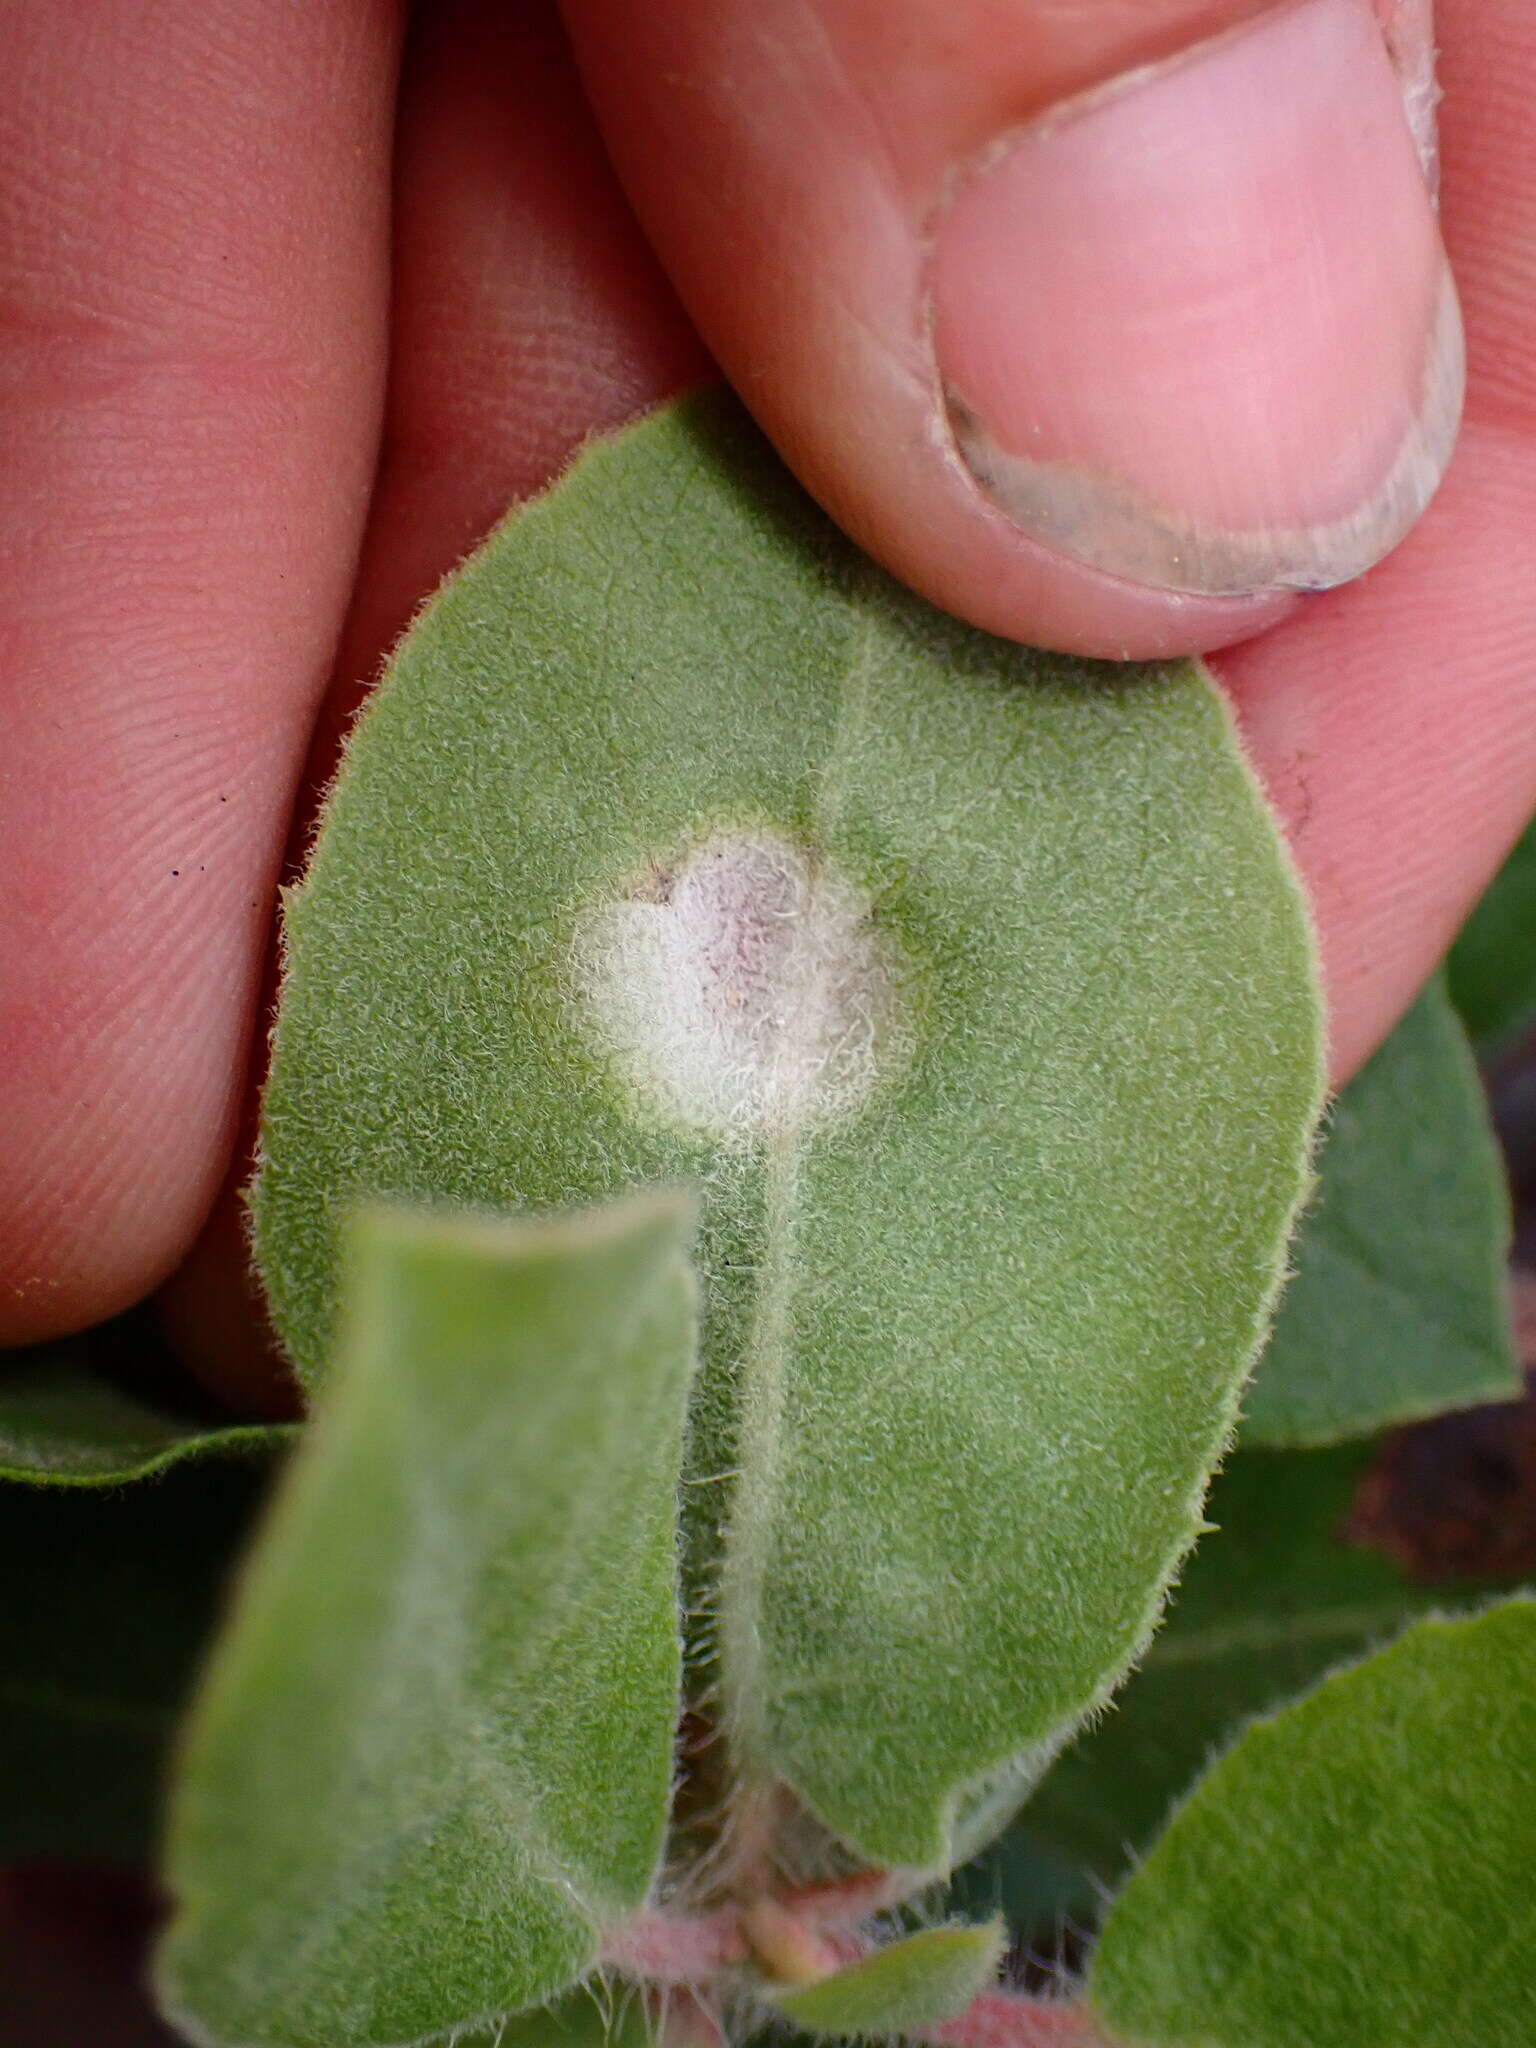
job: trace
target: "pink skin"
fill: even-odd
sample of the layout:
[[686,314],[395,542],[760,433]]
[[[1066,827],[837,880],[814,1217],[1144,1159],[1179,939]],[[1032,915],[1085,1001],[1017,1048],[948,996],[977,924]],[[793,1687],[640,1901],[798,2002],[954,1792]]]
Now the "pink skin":
[[[930,271],[936,361],[947,384],[982,421],[1002,462],[1063,473],[1093,497],[1113,480],[1135,503],[1137,531],[1117,547],[1091,530],[1072,534],[1090,559],[1149,577],[1134,555],[1149,511],[1165,510],[1232,550],[1237,580],[1256,583],[1287,567],[1311,581],[1345,579],[1299,543],[1307,529],[1334,529],[1378,497],[1424,411],[1430,341],[1447,272],[1434,212],[1389,55],[1365,0],[1300,0],[1180,58],[1055,110],[1004,140],[968,179],[938,225]],[[1435,398],[1450,433],[1456,385]],[[1366,555],[1381,551],[1376,519],[1367,514]]]
[[[287,12],[281,36],[251,0],[165,7],[146,50],[127,0],[102,0],[90,38],[64,51],[44,10],[0,0],[8,177],[0,213],[6,464],[0,485],[7,790],[0,840],[12,914],[0,1024],[0,1302],[14,1340],[80,1326],[138,1297],[182,1262],[231,1159],[280,859],[313,719],[331,733],[411,605],[507,501],[538,488],[589,426],[614,423],[697,374],[704,357],[619,194],[545,13],[459,0],[424,15],[407,54],[394,192],[394,303],[384,324],[393,22],[373,0]],[[1120,582],[1024,539],[932,435],[931,365],[920,388],[909,355],[935,201],[949,172],[1066,97],[1261,10],[1214,0],[881,0],[649,0],[644,8],[571,0],[588,79],[654,243],[731,374],[805,476],[855,532],[939,601],[1021,637],[1144,651],[1222,644],[1286,613],[1291,600],[1182,598]],[[1408,542],[1382,567],[1219,663],[1313,894],[1341,1078],[1385,1031],[1518,829],[1536,791],[1536,421],[1528,250],[1536,236],[1536,26],[1525,0],[1444,0],[1444,221],[1472,344],[1466,430],[1446,486]],[[174,1294],[179,1331],[222,1386],[266,1370],[239,1285],[239,1237],[227,1207]]]
[[1054,7],[967,0],[937,8],[926,0],[872,9],[859,0],[782,0],[757,8],[679,0],[627,12],[620,36],[604,0],[569,0],[565,10],[593,99],[630,196],[711,348],[812,490],[861,543],[925,595],[993,630],[1032,637],[1097,653],[1155,655],[1221,645],[1282,617],[1289,599],[1194,600],[1131,587],[1029,543],[977,490],[942,433],[925,311],[928,239],[949,178],[1009,127],[1138,54],[1179,47],[1178,30],[1212,27],[1235,11],[1182,0],[1155,0],[1112,39],[1080,17],[1063,37]]

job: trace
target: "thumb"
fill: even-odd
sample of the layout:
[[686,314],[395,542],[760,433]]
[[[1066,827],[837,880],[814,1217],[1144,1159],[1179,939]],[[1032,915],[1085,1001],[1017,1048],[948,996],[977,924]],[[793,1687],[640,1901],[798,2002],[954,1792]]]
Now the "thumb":
[[[646,0],[565,0],[569,26],[615,161],[656,247],[720,363],[811,490],[858,541],[933,601],[996,632],[1092,654],[1143,656],[1208,648],[1247,636],[1285,613],[1297,592],[1348,581],[1401,540],[1440,480],[1459,418],[1463,356],[1457,307],[1405,98],[1423,123],[1429,0],[1137,0]],[[1411,64],[1400,80],[1378,11]]]

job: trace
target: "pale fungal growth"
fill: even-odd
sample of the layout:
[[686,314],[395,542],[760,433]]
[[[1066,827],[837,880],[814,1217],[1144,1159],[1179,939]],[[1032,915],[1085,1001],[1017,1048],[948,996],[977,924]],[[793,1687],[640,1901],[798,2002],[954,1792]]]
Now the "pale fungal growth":
[[638,1098],[671,1121],[729,1136],[763,1136],[853,1112],[900,1057],[906,1040],[905,978],[897,952],[874,927],[867,897],[828,864],[775,834],[754,830],[718,833],[668,871],[660,870],[619,900],[593,907],[579,922],[573,967],[582,1007],[602,1049]]

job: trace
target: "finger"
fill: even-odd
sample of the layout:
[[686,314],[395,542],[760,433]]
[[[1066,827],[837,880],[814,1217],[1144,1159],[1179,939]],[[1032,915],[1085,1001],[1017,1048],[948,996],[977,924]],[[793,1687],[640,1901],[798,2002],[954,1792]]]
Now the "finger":
[[[587,433],[616,426],[705,372],[708,362],[623,199],[586,110],[553,5],[506,6],[505,0],[447,0],[419,14],[407,44],[399,114],[393,333],[382,459],[353,603],[305,781],[312,792],[328,782],[340,736],[367,690],[382,655],[423,597],[514,501],[538,491],[563,467]],[[193,1255],[162,1295],[161,1315],[186,1363],[239,1407],[268,1410],[284,1396],[247,1272],[238,1188],[249,1170],[243,1159]],[[301,818],[295,851],[301,854],[308,818]]]
[[126,0],[63,11],[0,3],[0,344],[7,465],[0,486],[6,787],[0,842],[12,918],[0,1028],[0,1334],[16,1340],[96,1319],[142,1294],[184,1251],[212,1199],[227,1160],[276,863],[309,724],[342,613],[372,472],[386,300],[387,149],[395,46],[391,10],[373,0],[274,9],[255,0],[167,0],[149,13]]
[[[1332,993],[1338,1078],[1389,1022],[1512,834],[1529,763],[1522,734],[1535,730],[1528,694],[1536,663],[1522,595],[1531,580],[1525,422],[1534,410],[1519,379],[1529,359],[1519,339],[1526,301],[1518,269],[1533,232],[1528,200],[1536,187],[1527,151],[1509,152],[1529,94],[1530,63],[1510,0],[1501,0],[1481,56],[1459,7],[1453,21],[1449,136],[1456,250],[1468,276],[1476,368],[1491,375],[1473,382],[1473,430],[1446,492],[1408,547],[1358,587],[1309,605],[1286,631],[1223,659],[1263,771],[1287,818],[1318,910]],[[560,319],[548,322],[548,374],[556,390],[587,360],[585,296],[594,286],[576,281]],[[1507,411],[1517,430],[1491,464],[1483,455],[1483,416]],[[230,1356],[239,1320],[229,1312],[204,1354],[212,1370]],[[1421,921],[1412,895],[1391,879],[1407,860],[1429,909]],[[213,1295],[231,1304],[233,1251]],[[1458,709],[1448,725],[1436,697],[1450,684]],[[1438,615],[1420,605],[1420,573],[1437,594]],[[430,336],[440,308],[425,297],[421,328]],[[1438,820],[1419,859],[1419,823],[1429,815]],[[471,75],[496,76],[466,51]],[[1436,863],[1449,859],[1445,887],[1435,880]],[[1331,707],[1342,721],[1336,730],[1321,729]],[[1318,721],[1311,746],[1302,746],[1308,719]],[[1354,833],[1349,822],[1362,804],[1364,824]],[[1379,701],[1374,739],[1366,713]],[[1383,799],[1370,809],[1377,774]],[[1402,633],[1390,630],[1401,605]]]
[[553,0],[508,7],[493,0],[445,0],[419,17],[407,47],[397,148],[395,302],[382,460],[358,580],[308,781],[313,790],[329,780],[336,738],[413,609],[515,502],[539,491],[563,468],[586,435],[618,426],[709,370],[708,359],[635,222],[590,119]]
[[1421,984],[1536,804],[1536,398],[1536,363],[1529,340],[1536,313],[1536,133],[1528,114],[1536,92],[1536,19],[1525,0],[1440,0],[1445,229],[1466,312],[1469,369],[1466,424],[1442,494],[1399,553],[1355,587],[1318,600],[1273,637],[1233,650],[1218,661],[1295,846],[1315,906],[1330,1004],[1335,1072],[1345,1077],[1373,1047]]
[[566,11],[599,116],[637,209],[708,343],[812,492],[890,569],[939,604],[1004,635],[1106,655],[1149,655],[1222,645],[1277,619],[1293,592],[1353,576],[1402,537],[1441,474],[1460,395],[1456,305],[1401,94],[1370,0],[1147,0],[1138,7],[1009,0],[661,0],[643,8],[567,0]]

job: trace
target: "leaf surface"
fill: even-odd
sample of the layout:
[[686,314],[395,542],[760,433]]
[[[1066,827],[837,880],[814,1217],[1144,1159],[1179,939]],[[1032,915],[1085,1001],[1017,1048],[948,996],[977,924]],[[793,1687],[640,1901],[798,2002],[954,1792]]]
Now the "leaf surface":
[[1419,1622],[1391,1647],[1332,1677],[1294,1706],[1251,1727],[1206,1776],[1114,1905],[1094,1959],[1089,1988],[1094,2007],[1118,2038],[1153,2048],[1502,2048],[1536,2039],[1536,1898],[1530,1881],[1536,1830],[1536,1602],[1516,1599],[1467,1620]]
[[1023,1752],[1043,1757],[1139,1647],[1181,1552],[1271,1298],[1318,1091],[1319,1041],[1310,941],[1296,890],[1217,693],[1190,665],[1129,671],[996,643],[933,612],[875,572],[801,495],[731,403],[706,397],[590,449],[555,492],[510,520],[421,615],[354,738],[305,882],[287,910],[287,970],[255,1200],[259,1252],[279,1325],[304,1373],[320,1372],[334,1310],[337,1217],[359,1193],[547,1211],[657,1181],[701,1187],[705,1359],[691,1428],[686,1566],[701,1669],[723,1697],[734,1759],[749,1786],[786,1779],[833,1829],[874,1861],[943,1865],[967,1789]]
[[1451,997],[1480,1050],[1489,1054],[1536,1022],[1536,823],[1533,819],[1471,915],[1449,953],[1448,976]]
[[1245,1405],[1242,1440],[1251,1445],[1308,1445],[1334,1441],[1451,1409],[1516,1398],[1522,1385],[1510,1325],[1505,1264],[1511,1227],[1506,1181],[1471,1048],[1438,977],[1337,1101],[1320,1151],[1318,1188],[1297,1236],[1293,1277]]
[[159,1975],[167,2006],[193,2039],[250,2048],[334,2048],[408,2041],[542,2003],[588,1970],[599,1930],[643,1901],[661,1854],[680,1681],[675,1601],[675,1493],[693,1341],[693,1290],[684,1255],[687,1209],[673,1197],[650,1197],[607,1215],[551,1226],[452,1221],[379,1211],[357,1225],[337,1368],[281,1494],[195,1717],[174,1806],[168,1868],[180,1904]]
[[936,2025],[958,2014],[996,1981],[1004,1945],[1003,1925],[997,1921],[986,1926],[930,1928],[880,1947],[854,1963],[810,1985],[777,1994],[773,2002],[778,2013],[809,2034],[839,2038],[902,2034]]

